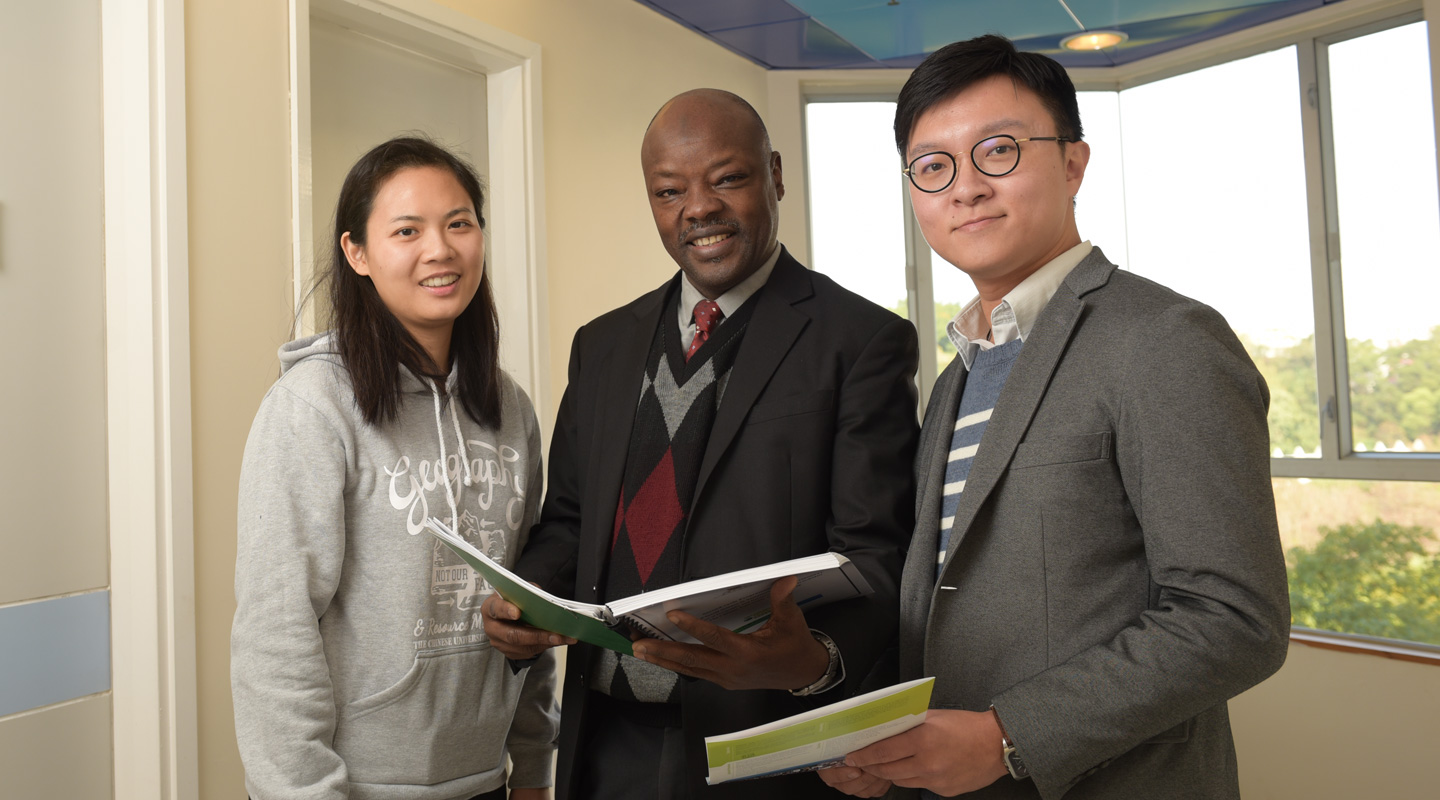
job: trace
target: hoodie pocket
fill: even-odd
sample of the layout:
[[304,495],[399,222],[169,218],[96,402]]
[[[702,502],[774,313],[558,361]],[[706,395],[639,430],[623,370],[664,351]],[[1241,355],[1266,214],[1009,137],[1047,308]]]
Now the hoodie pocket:
[[505,743],[524,674],[512,675],[502,658],[486,645],[459,652],[420,653],[400,681],[378,693],[350,702],[340,709],[333,746],[346,764],[352,783],[426,785],[504,769]]

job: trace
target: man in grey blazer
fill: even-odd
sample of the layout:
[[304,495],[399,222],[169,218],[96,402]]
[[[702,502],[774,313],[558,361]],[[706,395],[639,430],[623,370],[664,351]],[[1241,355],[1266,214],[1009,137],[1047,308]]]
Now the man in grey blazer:
[[[991,35],[943,47],[916,69],[899,96],[895,128],[916,215],[932,249],[971,277],[978,294],[948,329],[961,354],[939,379],[930,398],[917,457],[917,525],[901,583],[900,678],[936,677],[931,710],[924,725],[855,753],[821,777],[851,794],[874,797],[893,787],[922,787],[925,796],[1083,798],[1238,797],[1237,766],[1225,702],[1279,669],[1288,645],[1289,607],[1268,465],[1267,387],[1231,330],[1215,310],[1116,267],[1077,232],[1073,206],[1088,160],[1073,87],[1060,64]],[[1176,157],[1204,160],[1177,130]]]

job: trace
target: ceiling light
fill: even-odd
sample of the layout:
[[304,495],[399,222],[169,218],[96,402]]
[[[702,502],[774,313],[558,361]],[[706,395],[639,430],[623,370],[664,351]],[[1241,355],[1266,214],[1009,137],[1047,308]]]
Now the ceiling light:
[[1061,40],[1060,44],[1063,48],[1076,51],[1083,51],[1100,50],[1113,47],[1128,40],[1128,34],[1118,30],[1098,30],[1096,31],[1086,31],[1069,36]]

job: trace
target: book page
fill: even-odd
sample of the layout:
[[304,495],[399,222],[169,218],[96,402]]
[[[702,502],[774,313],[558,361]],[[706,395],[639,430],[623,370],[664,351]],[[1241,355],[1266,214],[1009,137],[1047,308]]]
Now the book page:
[[[668,620],[666,614],[673,610],[681,610],[720,627],[739,633],[749,633],[762,626],[770,617],[770,589],[775,581],[789,575],[797,575],[798,583],[793,595],[802,612],[828,603],[869,594],[873,591],[853,563],[840,554],[826,553],[820,555],[714,577],[611,602],[609,606],[617,616],[649,637],[692,643],[697,641]],[[679,596],[668,590],[711,586],[707,591],[695,591]],[[750,575],[750,580],[733,584],[733,579]]]
[[782,720],[735,733],[704,738],[709,771],[706,783],[711,785],[732,780],[758,778],[818,769],[839,764],[847,754],[915,727],[924,721],[933,687],[934,678],[922,678],[849,699]]

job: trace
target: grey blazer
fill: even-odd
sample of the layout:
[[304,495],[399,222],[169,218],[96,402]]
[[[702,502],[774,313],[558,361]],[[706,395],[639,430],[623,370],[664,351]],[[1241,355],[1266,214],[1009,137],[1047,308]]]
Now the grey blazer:
[[952,543],[939,583],[934,579],[944,468],[967,371],[958,358],[941,376],[929,402],[917,457],[917,525],[901,584],[900,677],[936,676],[932,707],[982,711],[994,704],[1031,771],[1034,780],[1002,779],[974,797],[1107,797],[1237,798],[1236,762],[1225,701],[1277,671],[1285,658],[1290,620],[1286,577],[1270,482],[1266,385],[1225,320],[1213,309],[1117,268],[1097,248],[1075,268],[1042,312],[1021,351],[990,419],[955,516]]

